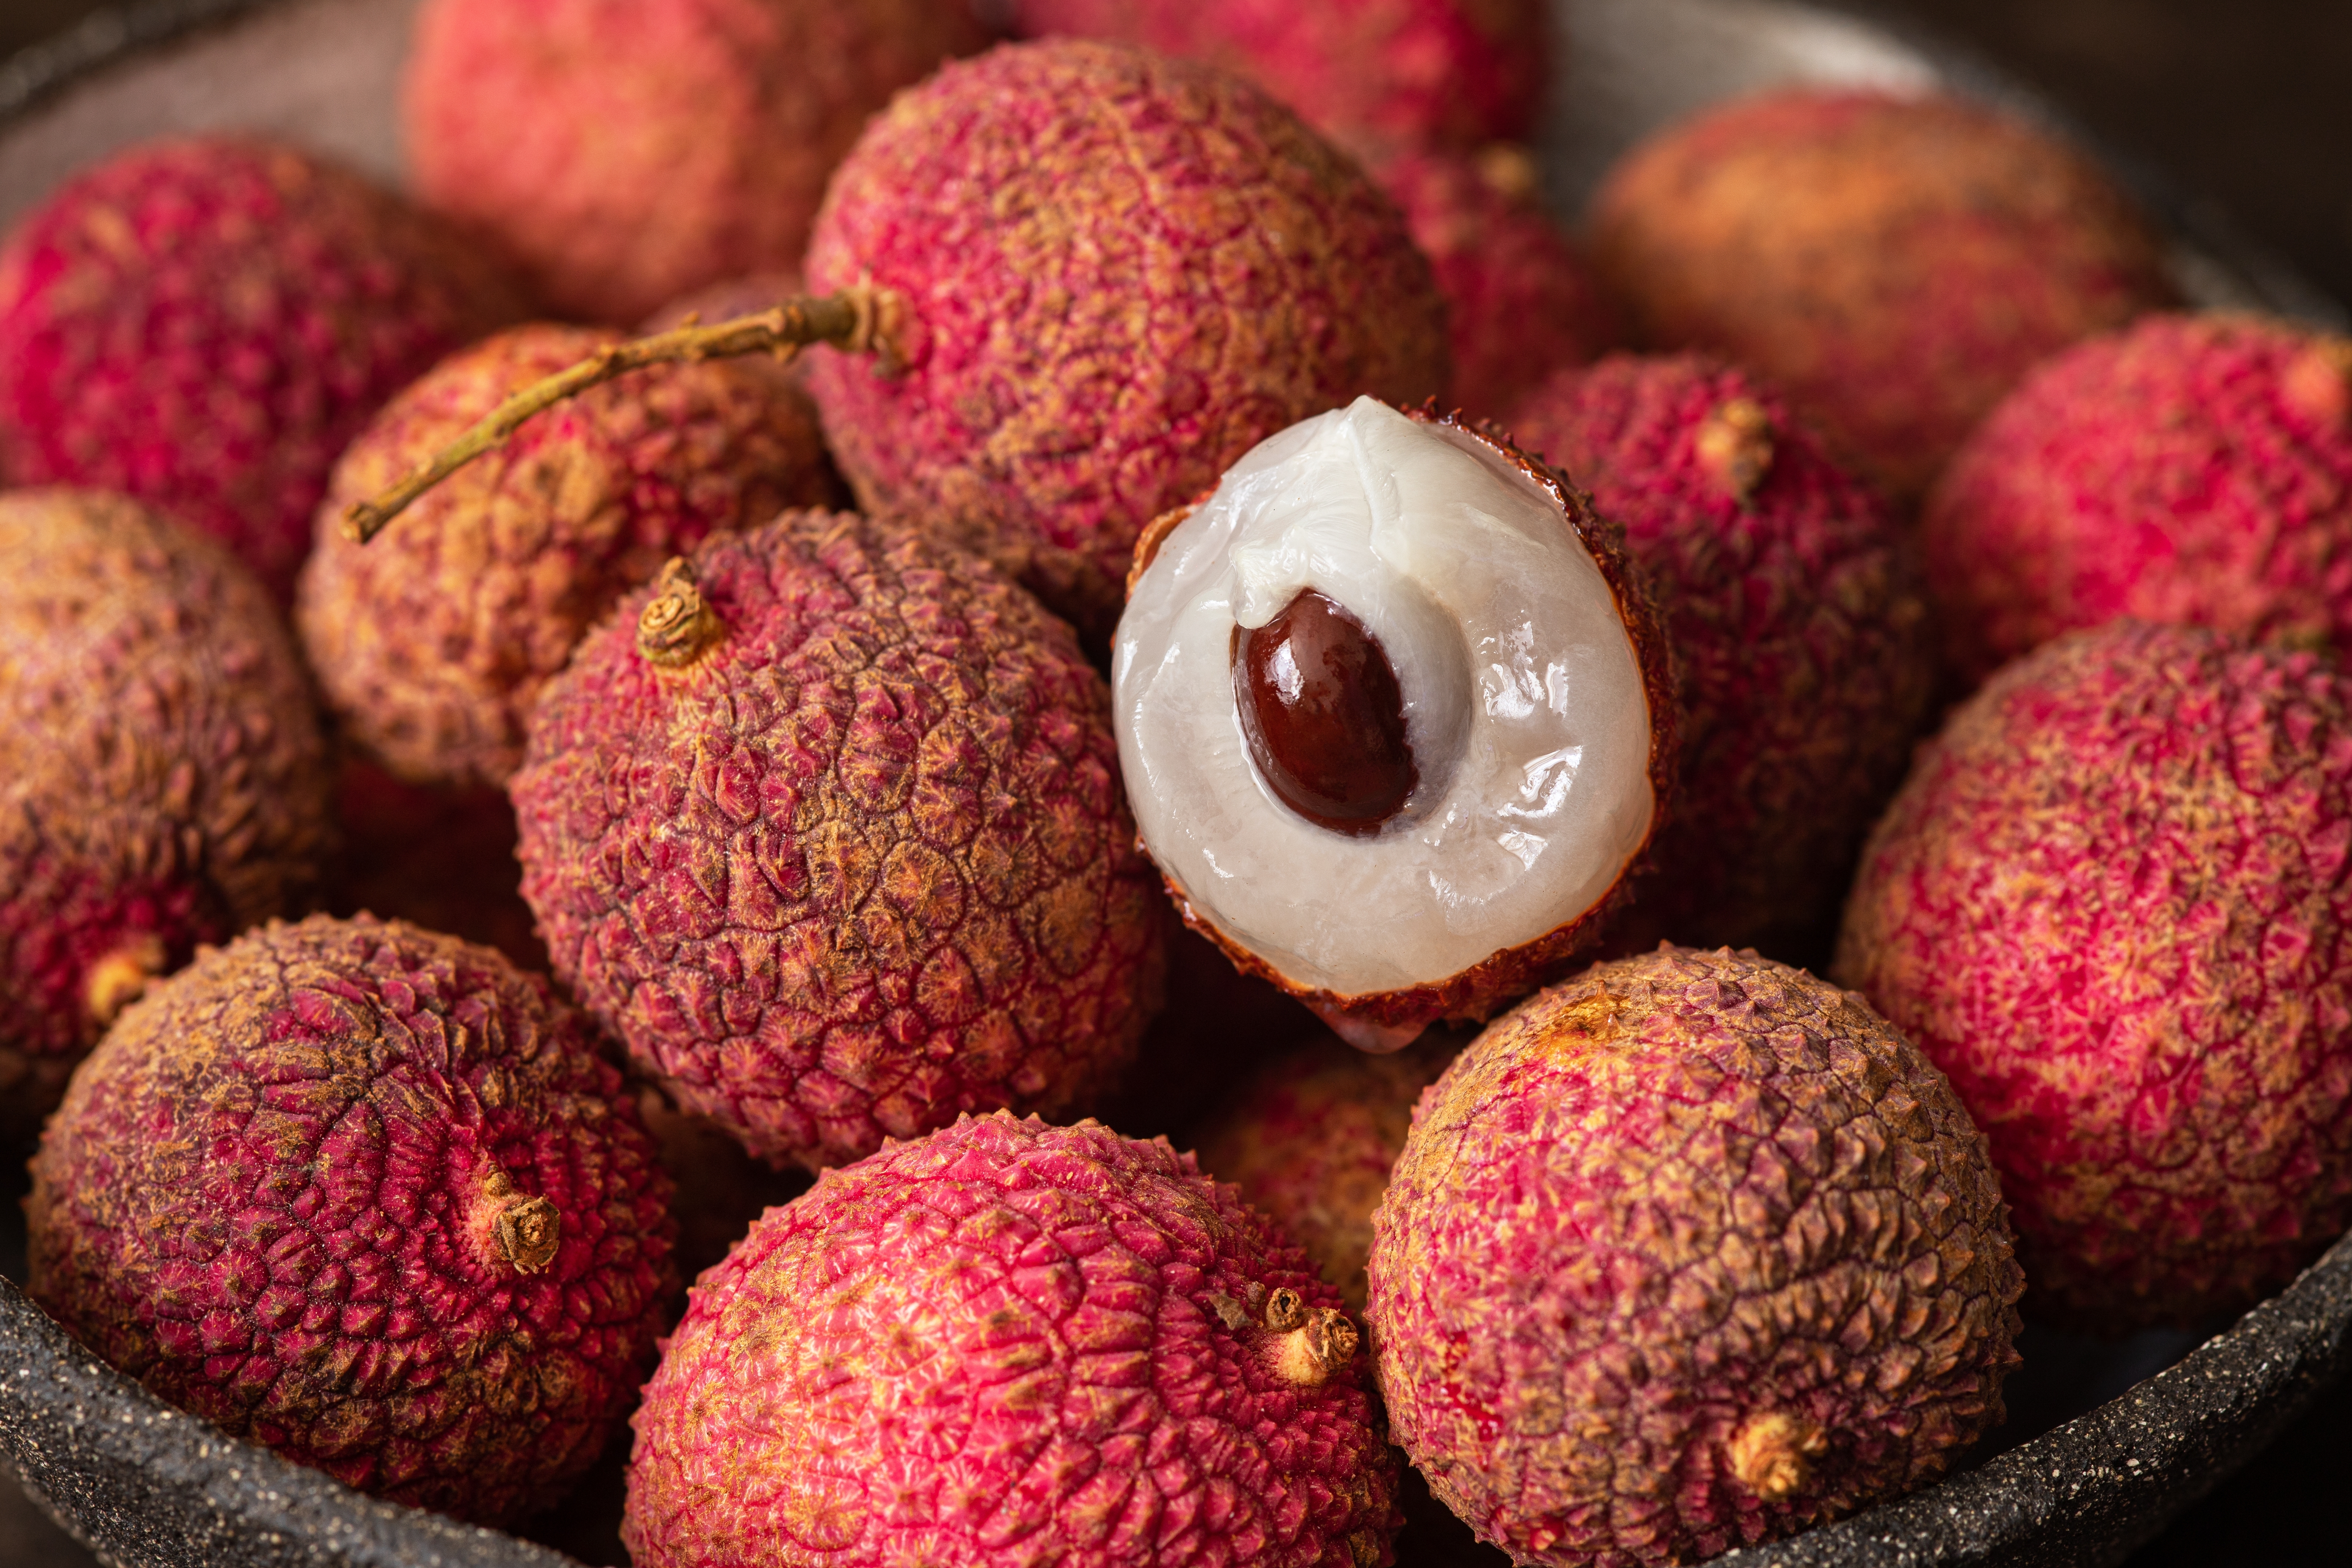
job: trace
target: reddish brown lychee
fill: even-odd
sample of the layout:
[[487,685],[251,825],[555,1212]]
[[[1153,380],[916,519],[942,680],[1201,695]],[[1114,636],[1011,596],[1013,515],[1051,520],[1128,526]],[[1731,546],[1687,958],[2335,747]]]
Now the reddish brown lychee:
[[752,531],[714,535],[587,639],[534,712],[528,761],[510,784],[520,819],[523,884],[560,976],[691,1110],[725,1123],[770,1162],[835,1164],[982,1108],[1066,1111],[1085,1105],[1128,1058],[1158,1001],[1161,965],[1160,899],[1122,799],[1104,687],[1065,625],[992,567],[916,528],[821,512],[790,512]]
[[297,619],[310,662],[345,735],[400,776],[415,782],[499,785],[520,762],[529,710],[581,637],[624,594],[712,531],[764,522],[784,506],[824,505],[835,499],[835,479],[807,398],[734,362],[655,365],[594,388],[530,422],[494,452],[436,488],[365,546],[343,537],[342,510],[407,474],[514,392],[622,340],[616,331],[535,324],[509,331],[450,357],[392,400],[342,457],[317,520],[317,542],[301,581]]
[[1706,112],[1640,145],[1611,176],[1593,205],[1596,262],[1653,345],[1711,349],[1775,379],[1898,500],[1916,500],[1981,416],[2041,358],[2176,299],[2154,234],[2120,190],[2080,154],[2011,117],[1948,97],[1904,98],[1852,90],[1790,89],[1747,99]]
[[1374,1225],[1368,1314],[1392,1434],[1443,1501],[1519,1563],[1662,1565],[1780,1537],[1925,1483],[2000,1419],[2022,1283],[1985,1143],[1941,1073],[1858,997],[1753,953],[1666,949],[1593,967],[1493,1024],[1425,1094]]
[[335,814],[341,841],[329,869],[321,908],[336,915],[374,914],[496,948],[525,970],[545,972],[548,957],[534,931],[534,917],[520,895],[514,812],[503,790],[482,786],[455,787],[407,784],[345,749],[336,772]]
[[1664,938],[1688,943],[1753,945],[1787,959],[1824,953],[1867,826],[1901,780],[1913,741],[1927,719],[1935,677],[1917,563],[1881,500],[1833,461],[1771,386],[1720,362],[1687,355],[1665,360],[1621,357],[1549,379],[1511,415],[1512,435],[1589,488],[1598,513],[1624,528],[1627,552],[1650,571],[1678,658],[1683,722],[1680,796],[1614,936],[1624,950],[1641,951]]
[[2120,621],[2060,637],[2008,667],[1951,717],[1872,836],[1839,941],[1838,969],[1937,1059],[1988,1136],[2018,1228],[2038,1312],[2115,1331],[2241,1309],[2288,1279],[2352,1222],[2352,1005],[2346,1001],[2352,914],[2352,686],[2331,662],[2207,630]]
[[530,272],[553,305],[603,321],[631,323],[689,289],[758,268],[797,267],[829,175],[873,112],[950,57],[981,48],[987,36],[960,0],[435,0],[421,8],[401,95],[405,146],[417,187],[429,204],[488,236]]
[[1060,1128],[1001,1114],[972,1118],[824,1175],[809,1194],[770,1213],[697,1289],[636,1415],[624,1539],[638,1568],[812,1557],[845,1568],[913,1563],[1202,1565],[1298,1568],[1391,1563],[1395,1464],[1374,1429],[1358,1331],[1293,1242],[1164,1143],[1128,1141],[1092,1122]]
[[2251,315],[2166,315],[2076,347],[2037,370],[1988,417],[1946,473],[1923,516],[1922,533],[1953,663],[1973,679],[2064,630],[2128,616],[2352,647],[2352,340]]
[[0,255],[0,467],[15,483],[64,482],[106,488],[141,499],[226,542],[284,602],[310,541],[310,521],[335,458],[384,399],[446,353],[519,313],[507,284],[438,225],[356,174],[288,146],[246,139],[207,138],[151,143],[121,153],[75,178],[16,225]]
[[194,950],[294,907],[310,894],[331,846],[329,760],[299,656],[264,588],[223,547],[121,497],[58,488],[0,494],[0,1131],[29,1131],[56,1102],[67,1074],[124,1005]]
[[31,1293],[84,1344],[179,1406],[370,1493],[485,1522],[509,1522],[553,1501],[596,1454],[636,1394],[671,1276],[668,1190],[616,1070],[600,1058],[585,1019],[493,952],[403,924],[314,917],[297,925],[273,922],[198,960],[126,1012],[80,1072],[44,1137],[27,1204]]

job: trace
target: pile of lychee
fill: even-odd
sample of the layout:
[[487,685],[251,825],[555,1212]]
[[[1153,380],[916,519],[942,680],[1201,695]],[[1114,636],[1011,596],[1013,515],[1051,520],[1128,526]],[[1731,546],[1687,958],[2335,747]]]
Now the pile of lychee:
[[2021,1312],[2104,1333],[2213,1322],[2284,1285],[2352,1216],[2352,342],[2284,320],[2180,311],[2162,242],[2100,170],[2041,131],[1955,99],[1791,89],[1731,103],[1634,148],[1571,238],[1530,203],[1549,7],[1448,1],[1014,5],[1033,37],[995,43],[955,0],[427,0],[404,92],[415,198],[259,139],[138,146],[63,186],[0,251],[0,1122],[32,1131],[31,1293],[91,1349],[184,1408],[373,1494],[499,1526],[542,1516],[630,1423],[625,1543],[637,1564],[1382,1564],[1413,1558],[1413,1488],[1521,1563],[1666,1564],[1781,1537],[1927,1483],[2000,1423]]

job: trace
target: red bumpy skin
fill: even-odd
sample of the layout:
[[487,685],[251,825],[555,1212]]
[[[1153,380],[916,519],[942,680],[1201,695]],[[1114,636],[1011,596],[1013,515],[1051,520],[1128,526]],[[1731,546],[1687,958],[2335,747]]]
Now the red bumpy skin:
[[1539,0],[1014,0],[1018,29],[1030,36],[1055,33],[1122,41],[1163,54],[1202,59],[1251,79],[1329,137],[1362,153],[1388,153],[1436,146],[1465,148],[1531,136],[1552,75],[1550,7]]
[[1393,1561],[1395,1462],[1375,1430],[1357,1332],[1297,1246],[1165,1143],[1129,1141],[1093,1122],[1056,1128],[1001,1114],[972,1118],[821,1177],[814,1191],[767,1215],[696,1289],[638,1412],[623,1538],[637,1568],[777,1561],[872,1568],[921,1562],[1004,1568],[1050,1562],[1070,1568],[1367,1567]]
[[64,482],[104,488],[140,498],[226,542],[285,603],[310,540],[310,521],[336,458],[383,401],[447,353],[520,313],[507,285],[436,222],[353,174],[289,147],[237,138],[156,142],[124,153],[76,178],[19,223],[0,252],[0,467],[14,483]]
[[264,588],[221,546],[127,500],[96,492],[46,488],[0,496],[0,1136],[29,1132],[56,1103],[69,1069],[149,980],[185,963],[194,948],[301,905],[332,847],[330,763],[299,656]]
[[835,481],[807,397],[743,363],[656,365],[597,387],[532,419],[494,452],[458,471],[364,546],[341,535],[342,512],[404,478],[513,393],[624,339],[615,331],[541,324],[517,328],[454,355],[394,398],[341,458],[317,521],[317,544],[301,577],[297,621],[311,664],[345,735],[411,782],[500,785],[521,762],[529,710],[575,645],[617,598],[713,531],[765,522],[784,506],[826,505],[835,499]]
[[1864,92],[1790,89],[1715,109],[1639,146],[1612,176],[1594,204],[1595,260],[1650,343],[1715,350],[1778,381],[1893,495],[1915,500],[1979,419],[2040,359],[2175,300],[2157,239],[2126,197],[2085,159],[2023,123],[1948,98],[1902,99]]
[[2035,1311],[2115,1331],[2237,1310],[2286,1281],[2352,1221],[2352,897],[2345,860],[2352,828],[2352,684],[2322,659],[2198,629],[2122,622],[2062,637],[2008,667],[1951,718],[1874,833],[1848,910],[1836,967],[1942,1065],[1990,1142],[2033,1284]]
[[86,1345],[175,1405],[369,1493],[488,1523],[510,1522],[554,1501],[604,1446],[651,1359],[665,1293],[672,1285],[669,1190],[617,1070],[602,1059],[585,1019],[494,952],[404,924],[319,918],[271,924],[213,951],[130,1009],[81,1070],[43,1139],[27,1206],[32,1295]]
[[1128,1058],[1160,999],[1163,934],[1156,875],[1139,851],[1120,784],[1105,689],[1063,624],[992,567],[919,530],[824,512],[790,512],[757,531],[716,536],[589,637],[536,709],[527,764],[513,779],[524,887],[560,976],[692,1110],[727,1124],[772,1163],[839,1164],[974,1110],[1006,1106],[1056,1114],[1087,1103]]
[[1641,879],[1613,936],[1621,949],[1644,950],[1664,938],[1688,944],[1754,946],[1789,960],[1826,947],[1867,826],[1901,780],[1913,742],[1927,718],[1935,682],[1929,629],[1916,564],[1882,500],[1836,464],[1774,389],[1717,361],[1685,355],[1668,359],[1620,357],[1546,381],[1511,416],[1512,436],[1590,489],[1596,511],[1624,528],[1626,552],[1648,571],[1679,658],[1683,749],[1675,813],[1654,846],[1654,868]]
[[2022,1283],[1985,1143],[1941,1074],[1858,997],[1756,954],[1666,949],[1604,964],[1537,996],[1487,1029],[1420,1100],[1406,1149],[1374,1221],[1369,1315],[1394,1439],[1457,1515],[1522,1563],[1640,1565],[1691,1562],[1787,1534],[1925,1484],[2000,1418]]
[[1029,553],[1024,581],[1089,636],[1106,637],[1118,616],[1136,537],[1150,519],[1212,489],[1224,468],[1267,435],[1361,394],[1412,404],[1439,390],[1446,373],[1444,302],[1397,210],[1354,164],[1249,84],[1209,68],[1108,44],[1054,40],[1007,47],[950,68],[891,102],[841,166],[819,218],[805,268],[812,289],[826,293],[866,279],[903,297],[907,319],[896,366],[819,348],[808,373],[837,460],[868,511],[962,520]]
[[421,10],[402,92],[406,153],[424,199],[491,238],[530,272],[555,307],[603,321],[630,323],[685,291],[740,272],[798,266],[829,175],[867,121],[898,89],[933,72],[944,58],[982,48],[987,38],[962,0],[433,0]]
[[1980,425],[1931,497],[1921,529],[1954,665],[1973,679],[2065,630],[2126,616],[2352,647],[2352,341],[2253,316],[2160,316],[2073,349],[2035,372]]

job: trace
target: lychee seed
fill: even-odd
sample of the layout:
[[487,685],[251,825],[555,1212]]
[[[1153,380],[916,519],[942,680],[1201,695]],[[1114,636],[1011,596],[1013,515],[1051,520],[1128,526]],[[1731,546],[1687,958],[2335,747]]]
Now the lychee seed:
[[1335,831],[1359,837],[1377,833],[1403,806],[1418,781],[1395,672],[1380,644],[1359,618],[1324,594],[1307,588],[1261,627],[1234,627],[1232,663],[1237,705],[1255,765],[1279,799],[1304,816]]

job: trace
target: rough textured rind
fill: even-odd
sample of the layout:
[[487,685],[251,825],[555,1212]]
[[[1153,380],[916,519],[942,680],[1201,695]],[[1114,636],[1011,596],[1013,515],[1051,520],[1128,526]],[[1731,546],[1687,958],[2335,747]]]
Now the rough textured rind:
[[898,90],[932,73],[945,58],[982,48],[987,37],[962,0],[435,0],[421,9],[401,97],[405,146],[418,188],[430,204],[488,235],[528,268],[557,308],[614,323],[633,322],[686,290],[753,269],[797,268],[830,174],[870,117]]
[[617,331],[541,324],[517,328],[453,355],[394,398],[341,458],[316,521],[317,542],[301,579],[296,618],[312,667],[344,733],[401,776],[416,783],[500,785],[521,761],[529,710],[583,635],[625,593],[713,531],[763,523],[783,507],[831,504],[835,483],[811,404],[746,364],[720,362],[648,367],[597,387],[532,418],[495,451],[457,472],[365,545],[342,536],[342,511],[402,479],[511,394],[624,339]]
[[[507,1522],[551,1503],[595,1455],[630,1402],[650,1355],[670,1271],[669,1193],[616,1070],[599,1057],[583,1018],[494,952],[403,924],[316,918],[267,926],[198,960],[127,1013],[79,1074],[44,1138],[28,1206],[32,1295],[92,1350],[184,1409],[374,1494],[486,1522]],[[514,1245],[515,1214],[555,1216],[540,1246]]]
[[697,1289],[637,1415],[624,1538],[638,1568],[679,1568],[723,1561],[820,1563],[841,1568],[940,1562],[1012,1568],[1017,1564],[1368,1568],[1392,1561],[1394,1460],[1375,1433],[1360,1351],[1312,1384],[1285,1376],[1270,1319],[1286,1295],[1305,1318],[1328,1313],[1338,1297],[1287,1237],[1165,1144],[1130,1142],[1091,1121],[1063,1129],[999,1114],[970,1119],[821,1177],[814,1191],[769,1215]]
[[2251,316],[2160,316],[2073,349],[2031,374],[1978,428],[1931,496],[1921,530],[1953,664],[1973,679],[2063,631],[2125,616],[2352,647],[2352,340]]
[[770,1162],[838,1164],[973,1110],[1005,1106],[1055,1114],[1086,1105],[1128,1058],[1160,999],[1162,918],[1119,784],[1106,689],[1066,627],[987,564],[916,529],[818,512],[791,512],[753,531],[712,536],[691,558],[690,574],[722,635],[695,663],[664,671],[638,654],[642,591],[587,640],[536,710],[528,762],[513,779],[524,882],[559,975],[691,1110],[727,1124]]
[[1024,35],[1063,34],[1122,41],[1167,55],[1200,58],[1252,79],[1324,133],[1361,153],[1391,153],[1433,147],[1469,148],[1495,141],[1526,141],[1534,132],[1546,91],[1553,79],[1551,7],[1538,0],[1013,0],[1017,26]]
[[1799,89],[1761,95],[1706,112],[1640,145],[1612,175],[1593,205],[1594,259],[1653,345],[1711,349],[1777,380],[1898,500],[1916,500],[1978,421],[2032,364],[2063,347],[2175,300],[2154,235],[2117,188],[2080,155],[2021,123],[1958,100]]
[[129,493],[226,542],[285,603],[310,540],[310,519],[336,458],[383,400],[446,353],[520,313],[508,285],[436,223],[357,175],[285,145],[244,139],[207,138],[146,143],[80,174],[17,224],[0,253],[0,467],[14,483],[71,482]]
[[184,963],[198,942],[219,941],[308,897],[331,847],[329,759],[298,653],[262,586],[220,546],[119,496],[40,488],[0,495],[0,1131],[28,1132],[56,1103],[68,1072],[144,980]]
[[[1421,1098],[1406,1149],[1375,1218],[1369,1314],[1392,1434],[1448,1506],[1521,1563],[1643,1564],[1689,1561],[1797,1531],[1927,1482],[2000,1416],[2022,1284],[1985,1144],[1940,1073],[1858,997],[1756,954],[1666,949],[1601,965],[1534,998],[1488,1028]],[[1760,1443],[1786,1430],[1796,1435],[1795,1486],[1782,1492],[1748,1463]]]
[[2010,666],[1951,717],[1873,835],[1848,910],[1836,967],[1936,1058],[1989,1136],[2033,1285],[2035,1311],[2116,1331],[2242,1308],[2289,1279],[2352,1221],[2352,995],[2347,995],[2347,842],[2352,842],[2352,688],[2328,661],[2200,629],[2118,622],[2061,637]]
[[1664,938],[1687,944],[1754,946],[1787,961],[1825,952],[1867,826],[1898,784],[1928,710],[1936,677],[1918,565],[1881,500],[1836,464],[1771,386],[1717,360],[1683,356],[1661,359],[1618,357],[1548,379],[1509,416],[1513,437],[1588,486],[1599,514],[1623,528],[1627,552],[1649,572],[1678,658],[1682,708],[1681,781],[1675,811],[1612,939],[1636,952]]
[[1162,510],[1212,486],[1222,470],[1267,435],[1362,393],[1412,403],[1437,391],[1447,374],[1443,300],[1397,210],[1354,164],[1252,86],[1212,68],[1106,44],[1063,39],[1002,47],[898,97],[844,162],[820,215],[804,270],[820,293],[865,279],[902,295],[913,325],[898,367],[816,349],[808,373],[836,459],[868,511],[966,520],[1030,553],[1024,581],[1089,635],[1108,634],[1139,530]]

